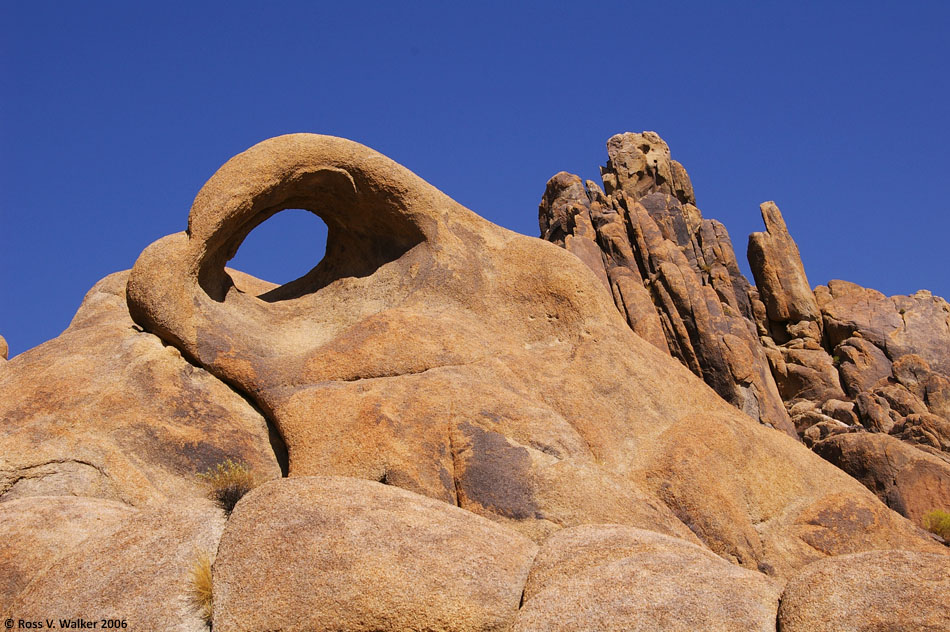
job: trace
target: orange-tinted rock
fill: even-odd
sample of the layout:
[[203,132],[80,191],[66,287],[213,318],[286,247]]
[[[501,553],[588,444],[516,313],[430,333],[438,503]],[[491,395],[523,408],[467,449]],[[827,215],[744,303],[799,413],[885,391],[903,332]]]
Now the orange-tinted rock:
[[821,456],[853,476],[872,491],[889,506],[918,524],[922,524],[922,516],[935,508],[950,507],[950,458],[944,459],[928,454],[889,435],[878,433],[850,433],[833,436],[818,443],[812,448]]
[[919,355],[934,370],[950,376],[950,305],[943,299],[923,290],[912,295],[887,297],[879,292],[844,281],[832,280],[827,287],[819,286],[815,291],[829,340],[833,346],[857,332],[882,349],[892,361],[909,354]]
[[[82,619],[125,619],[129,630],[167,630],[171,632],[204,632],[207,626],[190,600],[189,573],[201,554],[215,551],[225,520],[217,509],[180,508],[173,503],[135,512],[117,528],[96,521],[104,515],[101,507],[72,519],[77,528],[100,531],[65,551],[63,555],[44,570],[38,572],[9,605],[9,613],[19,619],[41,621],[49,618]],[[41,499],[31,498],[16,502],[41,503]]]
[[891,362],[879,348],[863,338],[851,337],[838,344],[834,350],[834,356],[837,360],[842,385],[849,396],[854,397],[860,392],[872,390],[880,381],[891,376]]
[[810,565],[788,583],[782,595],[778,616],[778,627],[784,632],[832,632],[882,630],[897,632],[940,632],[950,629],[950,611],[947,607],[947,595],[950,591],[950,556],[900,551],[886,551],[829,558]]
[[608,165],[601,170],[607,194],[591,181],[582,186],[580,178],[562,172],[550,179],[539,209],[542,237],[573,252],[598,274],[604,267],[615,303],[633,330],[662,350],[670,352],[725,399],[754,418],[794,435],[794,430],[784,410],[765,357],[758,344],[752,319],[751,287],[740,272],[728,233],[721,223],[704,219],[693,203],[691,186],[671,186],[670,182],[689,183],[683,166],[669,160],[669,147],[654,133],[616,135],[608,141]]
[[202,503],[206,491],[195,476],[227,458],[245,462],[264,478],[281,475],[264,418],[239,395],[204,370],[187,363],[176,348],[163,344],[159,338],[138,329],[129,317],[125,301],[126,272],[110,275],[90,290],[68,329],[56,338],[11,359],[0,375],[0,490],[0,500],[31,496],[62,495],[93,496],[140,506],[186,497]]
[[759,295],[766,308],[769,320],[773,325],[772,332],[789,334],[781,328],[804,321],[820,323],[819,309],[807,279],[797,246],[789,233],[781,213],[774,202],[766,202],[760,205],[761,214],[766,226],[766,232],[753,233],[749,238],[748,257]]
[[[783,575],[821,555],[805,539],[799,523],[803,510],[846,501],[879,514],[851,548],[938,547],[858,484],[789,437],[762,426],[729,405],[679,363],[629,330],[597,275],[579,259],[555,245],[520,236],[486,222],[392,161],[361,145],[330,137],[296,135],[268,140],[229,161],[199,192],[189,220],[190,231],[161,239],[142,252],[129,280],[130,309],[140,324],[181,349],[185,355],[254,399],[279,429],[288,446],[291,476],[335,474],[386,482],[451,504],[461,503],[534,537],[547,533],[554,517],[566,528],[593,510],[609,516],[617,483],[634,489],[621,502],[659,499],[708,546],[728,559]],[[257,296],[238,290],[223,266],[252,227],[287,206],[321,212],[329,229],[326,258],[303,278]],[[690,296],[689,257],[663,233],[643,205],[619,207],[639,215],[635,238],[655,241],[651,286],[694,313],[727,311],[710,285]],[[677,525],[647,503],[636,524],[663,530]],[[734,364],[724,365],[734,377],[747,371],[736,341],[722,336]],[[554,464],[579,485],[543,483]],[[830,551],[851,536],[825,529]],[[683,204],[685,226],[696,226],[696,216]],[[750,321],[726,320],[737,328],[754,329]]]
[[514,627],[517,632],[560,630],[570,631],[585,630],[773,630],[780,591],[779,584],[756,572],[733,566],[705,550],[677,539],[642,530],[612,525],[597,525],[562,530],[546,541],[535,559],[524,593],[524,603]]
[[252,492],[238,503],[222,536],[214,566],[214,630],[222,632],[273,630],[381,631],[426,630],[504,630],[516,615],[529,568],[537,548],[531,541],[506,528],[464,510],[391,486],[344,477],[304,477],[270,482]]
[[83,544],[87,539],[108,536],[134,515],[136,510],[122,503],[85,497],[57,496],[53,497],[32,497],[0,503],[0,604],[9,605],[33,578],[43,573],[58,560]]

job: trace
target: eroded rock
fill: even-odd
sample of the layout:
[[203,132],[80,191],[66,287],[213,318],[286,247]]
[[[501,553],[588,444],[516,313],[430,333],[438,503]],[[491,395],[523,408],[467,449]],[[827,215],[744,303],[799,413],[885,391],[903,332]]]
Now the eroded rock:
[[731,565],[706,550],[679,540],[647,531],[612,525],[598,525],[561,530],[545,542],[536,558],[525,588],[524,603],[514,627],[517,632],[557,630],[774,630],[780,585],[759,573]]
[[950,590],[950,556],[900,551],[886,551],[829,558],[810,565],[788,583],[782,595],[777,625],[784,632],[833,632],[868,630],[886,630],[898,632],[938,632],[950,628],[950,611],[945,598]]
[[137,507],[163,503],[168,499],[190,498],[201,503],[205,492],[196,475],[229,458],[246,463],[265,479],[281,476],[264,418],[242,397],[207,372],[187,362],[178,351],[155,336],[141,331],[130,318],[125,301],[126,271],[105,278],[89,291],[68,329],[58,337],[13,358],[0,375],[0,493],[0,501],[31,496],[64,495],[88,496],[120,501]]
[[517,613],[525,581],[537,548],[530,540],[505,527],[448,504],[380,483],[340,477],[303,477],[269,482],[242,499],[232,514],[220,544],[214,566],[214,630],[224,632],[269,630],[273,629],[326,631],[481,630],[506,629]]

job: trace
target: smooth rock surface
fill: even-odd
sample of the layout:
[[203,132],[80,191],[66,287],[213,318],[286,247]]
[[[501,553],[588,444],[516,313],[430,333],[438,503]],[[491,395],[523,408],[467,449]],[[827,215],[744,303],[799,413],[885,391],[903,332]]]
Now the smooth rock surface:
[[122,503],[85,497],[62,496],[46,497],[38,496],[0,503],[0,604],[10,604],[35,576],[41,575],[55,562],[83,544],[88,539],[105,537],[113,533],[136,514],[136,510]]
[[242,499],[232,514],[220,544],[214,566],[214,629],[219,632],[274,630],[422,631],[427,630],[503,630],[516,615],[530,565],[538,549],[530,540],[509,529],[461,509],[391,486],[346,477],[302,477],[269,482]]
[[593,525],[562,530],[547,540],[536,557],[525,590],[524,603],[514,628],[518,632],[560,630],[569,631],[736,630],[773,631],[781,585],[759,573],[733,566],[705,550],[677,539],[647,531],[613,525]]
[[[61,619],[126,619],[129,630],[166,630],[170,632],[206,632],[207,626],[190,601],[189,573],[201,553],[214,553],[224,524],[223,513],[215,509],[182,508],[170,504],[136,512],[117,529],[89,536],[35,576],[10,604],[8,612],[26,620]],[[89,529],[95,528],[97,513],[91,512],[82,517]],[[17,502],[35,502],[32,498]]]
[[782,595],[778,619],[779,629],[783,632],[862,632],[874,630],[885,630],[893,632],[944,632],[950,628],[950,611],[947,600],[950,589],[950,556],[900,551],[884,551],[829,558],[810,565],[789,581]]

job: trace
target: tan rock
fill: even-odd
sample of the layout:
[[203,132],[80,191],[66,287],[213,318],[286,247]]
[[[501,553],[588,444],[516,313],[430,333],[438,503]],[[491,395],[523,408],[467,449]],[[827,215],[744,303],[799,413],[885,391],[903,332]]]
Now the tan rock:
[[685,170],[680,164],[671,159],[668,145],[654,132],[647,131],[642,133],[633,133],[629,132],[615,135],[607,141],[608,162],[604,179],[605,188],[608,195],[618,188],[632,199],[637,199],[651,192],[659,192],[672,195],[684,203],[695,203],[692,186]]
[[204,370],[188,363],[174,347],[166,346],[158,337],[139,331],[130,318],[124,301],[127,272],[113,274],[99,282],[87,295],[68,329],[56,338],[11,359],[0,376],[0,489],[0,500],[46,495],[78,495],[112,499],[140,507],[174,498],[203,499],[206,490],[195,476],[227,458],[244,461],[264,478],[281,475],[264,418],[239,395]]
[[[950,378],[933,371],[925,360],[916,354],[908,354],[899,358],[894,364],[894,376],[898,382],[925,403],[929,412],[950,421]],[[922,412],[917,409],[912,412]]]
[[0,360],[4,361],[8,359],[9,349],[8,344],[4,338],[0,335]]
[[766,226],[766,232],[752,233],[749,238],[748,257],[759,294],[766,307],[769,320],[777,325],[784,327],[786,323],[795,324],[803,321],[820,322],[821,316],[806,275],[797,246],[790,235],[780,211],[773,201],[760,204],[761,213]]
[[538,554],[525,587],[524,604],[513,629],[519,632],[565,630],[575,631],[698,630],[774,630],[780,586],[762,574],[731,565],[707,551],[679,540],[647,531],[611,525],[593,525],[562,530],[547,540]]
[[783,593],[779,610],[778,625],[783,632],[841,632],[875,630],[887,630],[897,632],[936,632],[950,629],[950,611],[947,607],[947,596],[950,591],[950,556],[900,551],[885,551],[828,558],[810,565],[788,583]]
[[856,396],[859,392],[872,390],[880,381],[891,376],[891,362],[879,348],[863,338],[852,337],[843,341],[835,347],[834,354],[844,390],[852,397]]
[[[74,530],[87,532],[101,528],[103,533],[89,536],[77,546],[72,547],[43,571],[37,573],[10,604],[9,613],[26,620],[40,621],[47,618],[88,619],[108,618],[126,620],[129,630],[167,630],[171,632],[205,632],[207,627],[190,600],[189,573],[200,554],[215,551],[223,526],[224,516],[215,509],[183,509],[170,504],[136,512],[118,528],[110,531],[101,520],[104,515],[102,509],[86,512],[72,519]],[[30,498],[19,502],[38,504],[38,500]]]
[[[799,518],[816,508],[864,507],[875,515],[853,547],[940,548],[911,524],[882,505],[869,491],[786,436],[761,426],[725,402],[684,367],[630,330],[593,271],[576,257],[552,244],[515,234],[488,223],[403,168],[370,149],[343,139],[297,134],[266,141],[229,161],[199,192],[189,220],[190,231],[163,238],[142,252],[128,283],[129,306],[137,321],[258,403],[280,431],[288,446],[291,475],[343,475],[385,482],[452,504],[464,503],[526,533],[544,534],[557,515],[565,528],[596,505],[605,516],[616,501],[617,480],[638,491],[625,498],[657,497],[714,551],[741,564],[783,575],[821,555],[806,539],[823,528],[830,553],[851,535],[819,526],[803,531]],[[250,230],[283,207],[318,209],[330,229],[325,259],[303,278],[257,296],[238,290],[223,266]],[[537,451],[569,463],[561,467],[583,485],[553,487],[549,498],[524,482],[552,471]],[[458,492],[475,462],[491,463],[498,454],[504,455],[487,488]],[[641,232],[669,254],[664,263],[686,256],[676,243],[662,238],[655,222],[653,232]],[[726,311],[711,287],[697,294],[703,303]],[[496,438],[482,443],[469,428],[478,428]],[[686,209],[684,226],[695,226],[695,217]],[[659,530],[669,518],[653,511]],[[682,279],[669,269],[670,289]]]
[[847,402],[833,399],[829,399],[823,403],[821,409],[823,413],[847,425],[852,426],[857,424],[858,420],[857,416],[854,412],[854,406],[853,402]]
[[815,290],[829,339],[833,346],[856,332],[882,349],[892,361],[908,354],[919,355],[932,369],[950,376],[950,304],[926,291],[920,291],[912,295],[887,297],[879,292],[844,281],[832,280],[827,287],[820,286]]
[[344,477],[303,477],[270,482],[248,494],[234,509],[220,544],[214,566],[214,629],[221,632],[271,630],[503,630],[515,616],[536,546],[529,540],[504,527],[456,507],[393,487]]
[[935,508],[950,507],[950,460],[946,461],[921,451],[891,436],[879,433],[851,433],[833,436],[818,443],[813,447],[816,453],[853,476],[872,491],[890,507],[918,524],[922,524],[922,516]]
[[855,397],[855,409],[860,422],[868,429],[877,432],[889,433],[900,417],[896,412],[891,410],[890,405],[886,399],[876,394],[861,392]]
[[891,433],[903,440],[921,447],[929,447],[939,451],[950,453],[950,423],[944,418],[931,414],[910,414],[892,427]]
[[[779,347],[780,361],[772,363],[772,371],[779,392],[785,401],[803,398],[818,402],[834,399],[845,400],[846,396],[841,386],[838,371],[831,356],[823,350],[783,347]],[[771,354],[769,358],[771,362],[776,356]]]
[[0,503],[0,604],[11,604],[16,596],[26,587],[33,578],[44,573],[52,564],[83,544],[89,538],[106,537],[118,529],[136,513],[135,509],[117,502],[83,497],[58,496],[54,497],[32,497]]

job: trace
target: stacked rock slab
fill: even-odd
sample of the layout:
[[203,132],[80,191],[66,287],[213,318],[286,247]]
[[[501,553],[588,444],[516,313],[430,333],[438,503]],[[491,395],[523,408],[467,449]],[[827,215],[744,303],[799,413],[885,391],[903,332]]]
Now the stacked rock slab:
[[[186,231],[160,239],[143,252],[130,275],[116,274],[96,285],[65,334],[8,362],[0,372],[1,442],[0,535],[23,546],[0,546],[0,567],[14,579],[0,584],[0,615],[42,618],[48,613],[127,619],[129,629],[200,630],[206,626],[189,600],[189,571],[203,554],[212,559],[214,630],[447,630],[550,629],[585,607],[608,629],[649,629],[656,619],[712,629],[770,629],[777,615],[780,587],[810,563],[846,554],[901,549],[947,557],[946,548],[879,501],[874,494],[790,437],[760,425],[728,404],[680,363],[627,328],[601,278],[564,249],[493,226],[384,156],[355,143],[325,136],[295,135],[266,141],[229,161],[198,194]],[[286,207],[321,213],[330,229],[325,260],[300,280],[278,287],[224,268],[250,229]],[[229,456],[249,463],[269,481],[239,500],[229,518],[201,498],[194,474]],[[686,193],[679,171],[670,167],[671,200]]]
[[[604,189],[566,173],[556,174],[548,183],[539,210],[541,236],[578,255],[602,280],[632,330],[661,350],[672,354],[729,402],[763,422],[797,433],[810,447],[864,482],[893,508],[920,522],[927,503],[933,509],[950,510],[950,451],[950,305],[927,292],[892,297],[840,280],[812,290],[796,245],[775,202],[765,202],[759,207],[767,230],[750,235],[747,254],[756,284],[753,288],[740,273],[726,230],[717,221],[701,219],[683,167],[669,158],[668,146],[653,132],[619,134],[607,141],[608,163],[602,170]],[[901,459],[887,461],[874,456],[898,449],[889,438],[839,437],[822,449],[817,445],[838,435],[866,431],[889,434],[913,445],[900,446]],[[895,461],[905,466],[898,476]]]
[[740,271],[728,233],[720,222],[703,218],[693,196],[693,190],[684,167],[670,157],[668,145],[653,132],[619,134],[607,141],[608,163],[602,168],[603,190],[594,183],[563,172],[554,176],[548,183],[538,212],[542,236],[579,256],[607,286],[631,329],[663,351],[672,354],[714,389],[724,399],[761,422],[797,436],[787,414],[753,324],[753,308],[758,296]]

